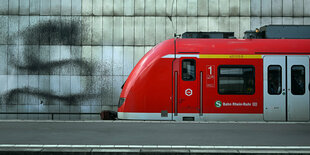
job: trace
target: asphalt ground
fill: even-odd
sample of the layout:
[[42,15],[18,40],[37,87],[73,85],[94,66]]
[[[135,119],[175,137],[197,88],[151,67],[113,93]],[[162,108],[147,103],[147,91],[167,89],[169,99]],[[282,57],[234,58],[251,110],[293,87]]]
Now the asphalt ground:
[[106,145],[111,145],[127,146],[131,145],[144,146],[208,146],[226,147],[228,146],[239,147],[250,146],[260,147],[269,146],[290,147],[294,146],[299,147],[310,147],[310,123],[271,123],[223,122],[219,123],[215,122],[164,122],[132,121],[42,121],[0,121],[0,145],[10,144],[19,145]]

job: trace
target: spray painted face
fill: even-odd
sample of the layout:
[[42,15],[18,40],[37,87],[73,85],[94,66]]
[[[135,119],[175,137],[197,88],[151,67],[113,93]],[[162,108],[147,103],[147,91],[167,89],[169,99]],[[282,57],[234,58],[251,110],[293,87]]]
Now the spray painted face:
[[[103,97],[102,93],[110,91],[104,87],[104,81],[103,77],[105,70],[101,61],[97,61],[96,56],[92,57],[92,54],[96,53],[91,46],[82,46],[82,41],[81,31],[88,28],[81,28],[81,19],[76,19],[71,19],[53,20],[47,20],[26,28],[19,31],[18,35],[9,38],[19,43],[17,45],[8,45],[8,88],[5,94],[1,94],[2,102],[8,105],[16,103],[20,104],[37,103],[45,105],[61,104],[70,105],[92,104],[101,105]],[[100,54],[103,47],[92,47],[98,50]]]

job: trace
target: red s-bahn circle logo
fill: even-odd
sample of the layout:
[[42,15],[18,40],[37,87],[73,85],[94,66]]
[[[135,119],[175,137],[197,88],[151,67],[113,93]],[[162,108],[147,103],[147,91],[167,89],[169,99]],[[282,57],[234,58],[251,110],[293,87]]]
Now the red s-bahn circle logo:
[[189,88],[185,90],[185,95],[190,96],[192,95],[192,90]]

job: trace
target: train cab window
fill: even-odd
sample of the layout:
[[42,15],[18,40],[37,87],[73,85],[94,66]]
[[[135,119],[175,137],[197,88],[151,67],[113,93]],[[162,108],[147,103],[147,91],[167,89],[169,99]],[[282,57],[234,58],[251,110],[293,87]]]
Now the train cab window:
[[268,67],[268,93],[271,95],[277,95],[281,94],[282,86],[282,67],[278,65],[271,65],[269,66]]
[[196,72],[196,61],[193,59],[184,59],[182,62],[182,79],[185,81],[194,81],[196,77],[195,78]]
[[239,66],[231,65],[220,65],[218,69],[218,90],[219,94],[223,94],[250,95],[254,94],[255,90],[255,70],[254,66],[244,65],[245,66],[237,65]]
[[305,67],[301,65],[295,65],[291,67],[291,90],[293,95],[303,95],[305,92]]

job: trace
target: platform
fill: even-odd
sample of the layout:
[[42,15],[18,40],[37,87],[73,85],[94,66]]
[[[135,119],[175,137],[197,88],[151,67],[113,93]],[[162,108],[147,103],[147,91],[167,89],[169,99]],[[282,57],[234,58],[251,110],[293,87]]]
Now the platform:
[[183,122],[161,121],[0,121],[0,153],[15,152],[21,151],[31,153],[35,152],[43,154],[49,152],[56,152],[60,153],[67,152],[85,153],[84,154],[97,152],[98,153],[110,152],[145,153],[163,152],[192,154],[199,153],[220,153],[224,154],[235,153],[278,153],[291,154],[310,153],[310,123],[282,123],[242,122]]

